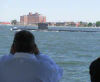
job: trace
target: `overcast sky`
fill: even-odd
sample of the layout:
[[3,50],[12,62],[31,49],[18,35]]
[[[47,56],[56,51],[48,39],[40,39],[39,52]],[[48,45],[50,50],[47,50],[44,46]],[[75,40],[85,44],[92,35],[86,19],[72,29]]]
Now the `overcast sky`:
[[87,22],[89,21],[94,22],[100,20],[100,0],[0,0],[0,21],[10,21],[14,19],[17,19],[19,21],[21,15],[25,15],[26,13],[26,15],[30,12],[34,12],[32,13],[39,12],[41,14],[46,16],[47,17],[47,21],[60,21],[58,22],[63,21],[61,22],[66,21],[87,21]]

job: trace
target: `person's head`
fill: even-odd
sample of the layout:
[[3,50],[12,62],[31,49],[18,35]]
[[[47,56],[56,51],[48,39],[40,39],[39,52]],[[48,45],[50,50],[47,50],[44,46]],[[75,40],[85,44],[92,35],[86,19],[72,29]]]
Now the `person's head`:
[[91,63],[90,68],[90,74],[91,82],[100,82],[100,58],[97,59]]
[[17,32],[15,35],[11,49],[11,53],[13,54],[17,52],[21,52],[30,53],[39,54],[39,51],[35,42],[35,38],[33,34],[31,32],[24,30]]

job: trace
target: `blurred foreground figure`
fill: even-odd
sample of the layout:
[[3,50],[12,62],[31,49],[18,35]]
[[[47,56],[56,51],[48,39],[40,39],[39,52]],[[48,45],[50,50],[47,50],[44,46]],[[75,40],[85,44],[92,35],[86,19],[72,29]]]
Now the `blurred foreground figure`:
[[12,44],[10,54],[8,55],[6,55],[0,58],[0,82],[59,82],[60,78],[61,80],[62,74],[62,70],[51,58],[46,55],[40,54],[39,50],[35,42],[35,38],[34,38],[33,34],[28,31],[23,30],[18,32],[15,35],[14,40]]
[[97,59],[91,63],[90,68],[90,74],[91,82],[100,82],[100,58]]

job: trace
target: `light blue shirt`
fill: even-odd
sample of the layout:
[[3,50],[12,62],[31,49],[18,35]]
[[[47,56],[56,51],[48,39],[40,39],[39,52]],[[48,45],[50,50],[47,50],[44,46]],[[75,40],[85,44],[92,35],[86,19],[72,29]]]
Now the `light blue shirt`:
[[0,58],[0,82],[59,82],[62,76],[63,71],[51,58],[46,55],[40,54],[36,56],[34,54],[24,53],[15,53],[15,55],[7,55]]

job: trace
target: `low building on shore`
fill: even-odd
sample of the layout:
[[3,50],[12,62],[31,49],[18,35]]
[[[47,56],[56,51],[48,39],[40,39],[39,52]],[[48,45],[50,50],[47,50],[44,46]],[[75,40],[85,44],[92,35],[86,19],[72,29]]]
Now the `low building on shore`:
[[76,27],[88,27],[88,23],[86,22],[77,22],[76,25]]
[[0,22],[1,25],[11,25],[11,23],[9,22]]

